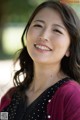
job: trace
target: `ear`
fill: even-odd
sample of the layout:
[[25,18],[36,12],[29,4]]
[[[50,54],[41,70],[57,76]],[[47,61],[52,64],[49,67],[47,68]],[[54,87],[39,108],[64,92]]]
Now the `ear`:
[[65,56],[68,57],[70,56],[70,53],[69,48],[66,52]]

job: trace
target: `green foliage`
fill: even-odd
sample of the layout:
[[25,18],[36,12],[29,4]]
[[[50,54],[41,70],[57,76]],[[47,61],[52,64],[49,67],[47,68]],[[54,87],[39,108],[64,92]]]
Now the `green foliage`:
[[31,0],[33,1],[29,0],[3,0],[3,3],[2,1],[0,6],[2,6],[2,10],[3,18],[5,18],[5,21],[8,22],[25,22],[27,18],[28,16],[29,18],[29,13],[31,13],[37,4],[36,0]]
[[71,7],[75,10],[79,17],[80,17],[80,4],[76,3],[77,4],[70,4]]

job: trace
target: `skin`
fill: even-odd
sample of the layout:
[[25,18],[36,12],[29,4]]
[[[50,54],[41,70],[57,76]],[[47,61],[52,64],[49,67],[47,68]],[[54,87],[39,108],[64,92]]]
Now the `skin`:
[[70,37],[68,32],[62,21],[60,14],[56,11],[52,9],[48,8],[43,8],[45,9],[40,10],[35,17],[32,22],[29,28],[27,35],[26,45],[28,52],[30,56],[33,60],[34,64],[34,76],[32,84],[31,84],[29,89],[26,93],[28,97],[28,99],[29,105],[33,101],[45,90],[49,87],[57,82],[61,79],[65,77],[67,76],[62,72],[62,71],[60,68],[60,64],[62,59],[66,54],[67,58],[69,55]]

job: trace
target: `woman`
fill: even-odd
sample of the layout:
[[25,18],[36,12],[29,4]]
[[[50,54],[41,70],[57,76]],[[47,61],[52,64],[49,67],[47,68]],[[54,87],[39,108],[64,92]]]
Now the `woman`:
[[[15,87],[8,91],[8,93],[2,98],[1,107],[1,111],[4,112],[8,112],[8,114],[9,120],[63,120],[80,120],[80,86],[79,82],[80,78],[80,54],[79,56],[80,50],[80,21],[76,14],[72,8],[60,2],[46,1],[37,7],[36,9],[29,20],[29,21],[23,33],[22,38],[23,49],[22,49],[18,59],[20,62],[20,70],[19,70],[15,73],[14,80]],[[20,75],[23,75],[23,82],[20,82]],[[26,41],[24,41],[24,36],[26,37]]]

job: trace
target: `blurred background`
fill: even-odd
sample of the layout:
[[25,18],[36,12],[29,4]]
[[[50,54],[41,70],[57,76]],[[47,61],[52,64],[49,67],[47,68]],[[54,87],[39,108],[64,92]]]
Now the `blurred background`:
[[[15,56],[15,52],[20,49],[22,48],[21,41],[21,36],[25,27],[26,24],[31,14],[38,4],[39,4],[46,0],[0,0],[0,99],[8,89],[13,86],[13,82],[14,68],[13,64],[14,62]],[[67,1],[69,5],[73,7],[77,13],[80,18],[80,5],[79,0],[75,3],[75,0],[71,2],[70,0],[61,0],[65,2]],[[16,69],[18,69],[18,63],[16,66]],[[58,0],[57,0],[55,1],[60,1]],[[54,1],[56,0],[52,0]]]

